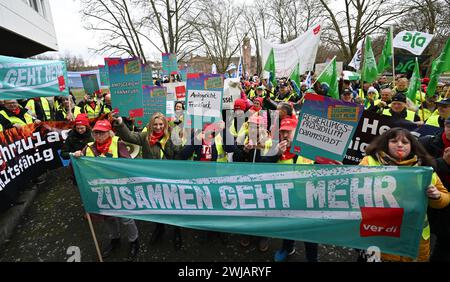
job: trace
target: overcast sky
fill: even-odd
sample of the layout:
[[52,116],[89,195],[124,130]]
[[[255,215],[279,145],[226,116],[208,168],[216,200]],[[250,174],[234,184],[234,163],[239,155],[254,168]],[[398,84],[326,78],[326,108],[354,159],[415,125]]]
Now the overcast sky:
[[[92,65],[103,64],[103,57],[95,54],[88,49],[95,46],[96,42],[94,37],[94,33],[86,30],[83,27],[80,11],[81,7],[79,1],[73,0],[49,0],[50,4],[60,53],[68,53],[82,57]],[[49,52],[46,54],[53,54],[56,52]]]

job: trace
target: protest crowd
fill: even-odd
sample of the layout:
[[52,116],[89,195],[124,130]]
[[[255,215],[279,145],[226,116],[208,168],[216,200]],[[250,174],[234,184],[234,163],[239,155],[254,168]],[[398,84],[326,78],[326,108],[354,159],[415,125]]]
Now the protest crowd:
[[[52,121],[70,124],[60,150],[60,158],[77,162],[85,157],[97,158],[162,160],[224,163],[260,163],[298,166],[307,165],[340,167],[351,164],[364,166],[429,167],[433,169],[431,180],[422,190],[427,203],[416,258],[381,252],[381,261],[450,261],[450,141],[450,85],[436,79],[438,72],[422,79],[415,74],[410,77],[401,74],[393,76],[383,74],[384,69],[379,69],[375,76],[366,73],[356,78],[349,78],[346,72],[336,73],[334,58],[322,73],[315,73],[311,70],[301,73],[293,71],[291,77],[278,77],[271,65],[270,55],[265,65],[266,75],[248,75],[231,68],[227,74],[205,76],[204,85],[213,84],[212,78],[219,77],[217,85],[201,88],[191,88],[189,80],[203,78],[189,73],[186,78],[171,76],[153,79],[150,98],[158,97],[157,89],[164,88],[166,84],[188,82],[185,96],[169,104],[163,99],[162,110],[141,114],[122,109],[116,102],[117,92],[102,89],[86,90],[86,96],[77,99],[71,92],[64,96],[5,99],[0,101],[0,129],[4,135],[2,146],[12,141],[8,132],[14,132],[26,138],[25,128],[39,129],[50,123],[45,129],[54,127]],[[326,142],[344,143],[345,149],[360,146],[354,143],[348,147],[361,115],[388,119],[391,127],[373,136],[359,158],[347,158],[308,157],[296,149],[296,134],[304,134],[320,143],[326,139],[305,129],[307,125],[337,138]],[[183,243],[183,227],[156,222],[149,242],[142,242],[135,218],[107,215],[101,215],[109,241],[99,243],[101,258],[107,258],[120,247],[120,231],[128,236],[128,258],[131,262],[138,254],[142,244],[157,245],[167,234],[168,229],[173,229],[175,249],[180,249]],[[328,122],[310,114],[309,101],[329,101],[337,101],[339,106],[354,107],[358,116],[353,133],[344,138],[343,131],[329,117]],[[259,252],[266,252],[272,242],[270,237],[243,232],[238,242],[244,249],[256,240]],[[282,243],[273,255],[274,261],[285,261],[296,252],[297,241],[281,236]],[[204,92],[209,89],[222,89],[227,87],[235,90],[239,95],[232,97],[229,107],[214,107],[214,100],[222,101],[222,96]],[[306,261],[319,262],[317,241],[304,241]],[[450,47],[445,47],[438,64],[450,66]],[[35,184],[46,183],[46,170],[41,175],[33,176],[30,181]],[[362,249],[354,248],[362,262],[372,255]],[[222,232],[205,229],[201,236],[223,236]],[[69,176],[75,184],[82,185],[83,178],[75,172]],[[213,109],[211,115],[200,112],[200,122],[196,124],[199,114],[195,107]],[[414,132],[419,128],[433,130],[417,138]],[[433,249],[430,243],[432,234],[436,237]],[[129,148],[139,148],[132,152]],[[6,153],[2,149],[3,159]]]

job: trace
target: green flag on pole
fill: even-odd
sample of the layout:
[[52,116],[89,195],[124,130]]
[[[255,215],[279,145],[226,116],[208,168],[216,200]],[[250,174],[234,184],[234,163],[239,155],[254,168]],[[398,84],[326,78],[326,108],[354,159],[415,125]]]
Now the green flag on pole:
[[362,73],[363,80],[368,82],[372,82],[376,80],[378,75],[378,71],[374,55],[372,50],[370,37],[367,36],[365,42],[364,55],[364,59]]
[[274,52],[273,48],[272,48],[265,64],[264,69],[266,71],[270,72],[270,76],[269,80],[274,86],[276,85],[275,70],[275,63]]
[[391,66],[392,48],[392,39],[391,31],[389,30],[382,52],[377,65],[378,73],[380,74],[387,68]]
[[300,70],[299,63],[297,63],[295,68],[293,70],[290,76],[290,79],[295,82],[299,87],[300,85]]
[[416,100],[416,94],[418,90],[420,90],[421,85],[420,76],[420,71],[418,61],[416,56],[416,60],[414,70],[412,75],[410,79],[410,82],[409,87],[407,92],[407,96],[414,104]]
[[450,37],[447,41],[445,46],[442,52],[439,57],[434,60],[432,64],[432,69],[430,77],[430,81],[427,88],[427,96],[431,96],[434,95],[438,81],[439,78],[442,73],[446,71],[450,70]]
[[336,58],[335,56],[332,60],[326,67],[319,76],[317,80],[318,81],[322,84],[326,84],[329,88],[328,92],[328,96],[329,96],[335,99],[340,99],[339,94],[337,79],[336,62]]

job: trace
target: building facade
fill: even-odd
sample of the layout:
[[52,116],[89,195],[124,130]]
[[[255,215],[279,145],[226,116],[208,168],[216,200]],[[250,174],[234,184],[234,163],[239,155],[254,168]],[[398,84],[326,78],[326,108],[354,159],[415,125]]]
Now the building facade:
[[58,45],[50,7],[49,0],[0,0],[0,36],[2,44],[0,44],[0,55],[19,57],[30,57],[48,51],[58,51]]

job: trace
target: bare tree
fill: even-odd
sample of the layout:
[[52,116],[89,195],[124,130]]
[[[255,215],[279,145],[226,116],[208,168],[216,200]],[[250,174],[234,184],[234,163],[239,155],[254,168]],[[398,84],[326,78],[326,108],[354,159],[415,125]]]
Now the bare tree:
[[[135,3],[143,7],[146,14],[142,21],[142,25],[148,28],[150,32],[156,34],[158,39],[160,39],[162,48],[157,50],[167,53],[177,53],[177,57],[179,61],[183,60],[186,56],[201,46],[192,43],[192,33],[195,31],[191,23],[196,21],[200,15],[200,9],[197,8],[197,1],[193,0],[135,0]],[[139,33],[150,41],[150,34]]]
[[233,56],[237,54],[243,40],[248,33],[248,31],[239,30],[239,23],[242,10],[234,9],[232,0],[200,0],[201,10],[200,15],[195,23],[193,20],[191,23],[194,27],[196,31],[193,35],[195,40],[202,46],[202,48],[213,63],[216,64],[218,72],[224,73],[227,67],[230,63]]
[[415,30],[429,33],[435,35],[433,41],[427,49],[430,54],[438,54],[445,43],[450,34],[450,0],[412,0],[407,3],[410,11],[402,17],[397,28],[400,30]]
[[407,12],[408,8],[396,1],[388,0],[344,0],[345,4],[341,10],[331,6],[328,0],[319,0],[322,5],[325,9],[329,17],[328,24],[329,29],[324,29],[324,39],[330,44],[338,48],[342,53],[346,63],[350,62],[356,50],[356,45],[364,36],[369,35],[373,36],[381,32],[381,28],[389,24],[393,24],[402,14]]
[[[109,53],[109,55],[121,55],[126,54],[133,57],[138,57],[146,64],[146,58],[141,40],[142,34],[140,30],[141,25],[138,20],[135,20],[131,12],[135,8],[129,0],[81,0],[83,7],[82,11],[86,29],[101,32],[105,37],[102,41],[101,45],[95,50],[99,53]],[[149,38],[146,39],[157,48],[159,47]]]

